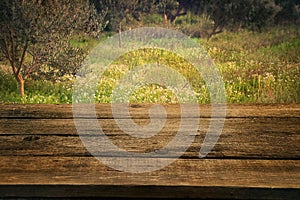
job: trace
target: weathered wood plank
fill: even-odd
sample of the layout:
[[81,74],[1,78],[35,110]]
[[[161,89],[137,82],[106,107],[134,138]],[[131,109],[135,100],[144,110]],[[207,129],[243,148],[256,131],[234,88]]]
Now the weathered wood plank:
[[[170,165],[160,170],[148,173],[136,174],[127,173],[113,170],[101,164],[99,161],[92,157],[12,157],[2,156],[0,164],[0,196],[13,197],[16,193],[23,197],[46,196],[50,193],[57,197],[77,196],[128,197],[171,197],[226,198],[239,198],[243,197],[263,199],[268,198],[291,198],[299,195],[300,183],[300,161],[268,160],[238,160],[182,159],[177,160]],[[74,188],[80,189],[80,186],[92,186],[92,188],[74,192]],[[48,189],[34,192],[39,186]],[[250,192],[251,190],[259,193],[256,194],[242,192],[244,190]],[[90,193],[79,193],[85,190],[90,190]],[[206,191],[222,191],[222,193],[215,192],[209,193]],[[51,186],[53,190],[59,193],[51,193]],[[67,188],[71,189],[71,191],[64,193]],[[167,193],[158,188],[165,189],[169,192]],[[3,191],[9,187],[10,191]],[[281,196],[276,196],[279,192]],[[235,190],[241,191],[236,193]],[[15,185],[20,187],[12,187]],[[151,187],[154,191],[150,190]]]
[[[72,117],[72,105],[2,105],[0,107],[0,198],[60,197],[132,197],[144,198],[148,197],[183,198],[189,197],[211,199],[298,199],[300,192],[300,104],[282,105],[228,105],[224,129],[217,143],[209,155],[204,159],[198,159],[198,153],[211,119],[218,120],[218,118],[210,119],[211,109],[209,105],[200,105],[201,117],[195,140],[185,154],[177,160],[162,154],[159,161],[170,160],[175,161],[165,168],[147,173],[126,173],[109,168],[90,155],[83,145],[78,135]],[[129,151],[138,152],[147,152],[159,149],[171,140],[177,132],[180,122],[180,114],[179,105],[165,105],[168,115],[165,127],[154,137],[147,139],[134,139],[123,132],[117,125],[111,114],[110,104],[98,105],[96,107],[99,122],[107,136],[117,145]],[[138,124],[145,125],[149,122],[148,110],[152,104],[135,104],[130,107],[132,119]],[[108,156],[113,160],[119,157],[118,152],[109,152]],[[177,152],[181,145],[174,147],[171,151]],[[192,113],[188,117],[195,118],[198,114]],[[93,139],[98,135],[84,135]],[[151,167],[155,162],[147,162]],[[155,118],[162,117],[155,114]]]
[[[208,157],[238,157],[253,158],[300,159],[300,133],[299,118],[280,119],[276,118],[272,118],[264,119],[260,118],[252,119],[243,118],[233,119],[226,119],[223,131],[215,147]],[[77,134],[76,129],[72,120],[32,120],[0,119],[0,155],[63,155],[72,156],[89,155]],[[112,119],[102,119],[100,124],[102,125],[104,131],[115,144],[129,151],[144,152],[154,151],[159,149],[166,145],[177,133],[180,121],[179,119],[169,119],[162,131],[152,138],[147,139],[135,138],[131,137],[122,131]],[[184,156],[187,157],[197,157],[201,145],[208,128],[210,121],[209,119],[201,119],[199,129],[193,143]],[[145,123],[149,120],[141,119],[139,123]],[[170,151],[176,151],[181,148],[179,146]],[[112,152],[109,154],[117,156],[117,153]]]
[[[173,186],[178,185],[199,186],[235,186],[286,188],[300,188],[300,161],[270,160],[256,160],[204,159],[179,159],[165,168],[157,171],[145,173],[128,173],[114,170],[104,165],[96,159],[92,157],[49,157],[45,156],[29,157],[18,156],[14,157],[3,156],[0,168],[3,173],[1,175],[1,183],[14,184],[46,184],[50,182],[52,184],[92,184],[115,185],[122,184],[126,185],[130,184],[149,185],[166,185]],[[148,165],[155,165],[151,161]]]
[[[57,134],[62,135],[78,135],[74,122],[72,119],[0,119],[0,135],[7,135],[11,134],[22,135],[30,134],[35,135],[53,135]],[[300,135],[300,118],[229,118],[225,119],[223,132],[225,133],[229,131],[234,132],[237,134],[241,134],[247,132],[256,133],[258,132],[263,133],[265,132],[270,133],[274,132],[275,133],[279,132],[284,133],[287,135],[292,134]],[[103,130],[107,134],[119,134],[121,131],[114,119],[102,119],[98,121]],[[161,131],[170,132],[176,132],[181,123],[179,118],[174,119],[167,119],[164,127]],[[198,132],[206,132],[212,119],[200,118]],[[145,125],[149,124],[149,119],[135,119],[136,124]],[[126,118],[121,120],[126,122]]]
[[[255,158],[300,159],[300,127],[296,121],[286,120],[275,121],[276,126],[274,126],[274,120],[265,120],[257,119],[253,120],[245,119],[227,119],[223,131],[216,145],[212,151],[208,156],[209,158],[236,157]],[[40,128],[31,130],[31,124],[26,127],[26,123],[14,130],[5,132],[1,128],[0,141],[0,155],[75,155],[89,155],[82,144],[80,138],[76,135],[76,131],[71,120],[65,121],[61,124],[64,129],[59,126],[56,127],[49,119],[42,122]],[[148,139],[136,139],[129,136],[120,130],[113,124],[113,120],[107,120],[106,125],[104,129],[111,140],[117,145],[130,151],[145,152],[154,151],[161,148],[169,142],[176,133],[177,127],[171,125],[161,131],[158,135]],[[208,124],[208,120],[202,124],[194,141],[184,156],[189,157],[197,157],[199,150],[204,138]],[[67,134],[63,131],[65,129],[75,131]],[[112,156],[118,153],[110,152]],[[177,149],[171,150],[176,151]]]
[[[72,105],[48,105],[38,104],[28,105],[0,104],[0,118],[32,118],[43,119],[47,118],[56,119],[54,118],[63,119],[68,119],[73,118]],[[261,104],[245,105],[239,105],[229,104],[226,108],[226,117],[228,118],[235,117],[233,118],[242,117],[300,117],[300,104],[279,105],[273,104],[265,105]],[[148,111],[153,104],[130,104],[130,110],[133,118],[149,118]],[[96,104],[95,106],[98,119],[99,118],[112,118],[111,108],[111,104]],[[164,106],[168,114],[168,117],[172,118],[180,117],[180,106],[176,104],[166,104],[162,106]],[[201,117],[211,117],[211,105],[199,105]],[[191,118],[197,115],[192,113],[191,113]]]

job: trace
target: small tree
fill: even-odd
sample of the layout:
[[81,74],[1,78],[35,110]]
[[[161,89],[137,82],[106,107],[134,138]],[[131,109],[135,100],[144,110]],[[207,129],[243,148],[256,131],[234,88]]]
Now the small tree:
[[122,46],[122,42],[121,33],[124,29],[123,26],[127,20],[133,19],[139,21],[142,16],[146,14],[149,14],[155,7],[155,0],[147,0],[149,1],[141,0],[91,0],[97,7],[98,9],[103,10],[107,10],[107,14],[106,16],[109,23],[110,28],[115,31],[119,31],[119,44],[120,48]]
[[19,93],[24,97],[24,83],[29,78],[32,73],[42,66],[46,66],[58,67],[62,70],[68,70],[70,63],[74,63],[83,59],[80,50],[75,48],[70,45],[69,41],[72,35],[79,32],[93,33],[96,34],[101,30],[102,26],[101,17],[97,16],[94,8],[90,6],[88,2],[84,0],[7,0],[1,0],[0,5],[0,49],[5,57],[9,62],[15,77],[18,83]]
[[270,22],[270,20],[274,19],[275,14],[279,11],[279,7],[275,4],[274,0],[159,0],[159,13],[164,15],[165,21],[171,24],[180,16],[185,15],[190,12],[197,15],[203,15],[208,16],[211,21],[212,19],[213,25],[212,30],[208,34],[209,38],[214,35],[222,32],[226,29],[229,30],[238,29],[242,27],[252,28],[253,29],[258,28],[258,29],[264,26]]
[[234,30],[232,29],[244,27],[254,29],[259,29],[266,25],[270,23],[276,14],[279,10],[279,7],[275,4],[274,0],[205,0],[204,3],[205,9],[203,9],[214,23],[214,26],[209,36],[210,37],[216,34],[221,33],[225,29]]
[[191,12],[195,14],[199,14],[200,13],[202,8],[203,0],[160,0],[156,3],[158,3],[159,11],[160,14],[163,14],[164,18],[166,24],[174,24],[177,18],[177,17],[187,15],[188,12]]
[[120,27],[126,20],[130,19],[134,19],[138,21],[141,20],[142,15],[148,14],[153,11],[154,11],[156,5],[155,2],[157,0],[146,0],[148,1],[142,0],[91,0],[96,6],[98,10],[107,10],[108,14],[107,12],[106,18],[109,22],[109,26],[112,30],[116,31],[120,31]]

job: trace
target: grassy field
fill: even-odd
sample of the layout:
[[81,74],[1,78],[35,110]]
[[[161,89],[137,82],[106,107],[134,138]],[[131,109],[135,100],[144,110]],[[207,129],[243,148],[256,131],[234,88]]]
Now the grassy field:
[[[203,39],[194,39],[198,42],[205,48],[214,61],[221,73],[225,85],[228,103],[300,103],[300,27],[275,27],[259,32],[242,31],[238,33],[233,33],[225,32],[215,36],[209,40]],[[193,67],[183,59],[171,53],[159,50],[145,49],[144,50],[132,52],[115,61],[105,72],[103,77],[99,80],[98,88],[96,92],[96,102],[107,103],[111,102],[111,94],[119,79],[131,69],[135,67],[159,60],[163,64],[171,67],[175,69],[187,79],[192,87],[199,103],[210,103],[209,93],[204,81],[199,78]],[[0,70],[0,103],[72,103],[72,87],[74,80],[67,79],[63,81],[52,82],[44,80],[28,80],[26,84],[26,97],[22,98],[18,95],[16,82],[12,76],[2,67]],[[178,103],[176,96],[170,90],[165,87],[153,84],[149,84],[140,87],[130,98],[130,102]],[[76,45],[86,48],[93,48],[98,42],[89,40],[71,41]]]

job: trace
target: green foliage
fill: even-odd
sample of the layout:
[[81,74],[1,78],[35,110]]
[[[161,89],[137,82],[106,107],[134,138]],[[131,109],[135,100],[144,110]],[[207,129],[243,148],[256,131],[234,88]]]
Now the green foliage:
[[202,38],[208,38],[213,29],[214,25],[214,23],[207,14],[197,15],[190,13],[186,15],[178,17],[176,21],[175,22],[175,26],[178,30],[191,37]]
[[[300,102],[300,66],[299,49],[300,32],[298,27],[278,27],[260,33],[256,32],[245,31],[238,33],[232,33],[228,32],[214,37],[209,41],[202,39],[198,41],[207,49],[222,74],[225,83],[228,102],[233,103],[291,103]],[[202,80],[196,76],[197,72],[184,60],[171,53],[148,49],[137,52],[133,52],[121,58],[105,72],[105,76],[101,80],[98,88],[97,101],[102,102],[111,102],[110,96],[119,79],[131,69],[135,66],[143,65],[147,63],[159,62],[164,65],[172,67],[187,78],[193,87],[199,103],[210,103],[209,91]],[[178,101],[170,91],[163,87],[155,85],[145,85],[135,92],[131,99],[132,102],[149,102],[174,103]]]
[[279,27],[260,33],[255,33],[246,31],[239,33],[227,33],[216,36],[209,42],[202,40],[201,42],[206,48],[214,60],[221,71],[226,85],[226,89],[228,97],[228,101],[234,103],[236,102],[241,103],[249,102],[262,103],[285,103],[300,102],[300,62],[299,43],[300,35],[299,26],[287,28],[285,27]]
[[[160,19],[155,19],[156,23],[153,23],[153,18],[150,18],[152,24],[160,24],[165,26],[172,27],[181,17],[186,15],[205,16],[213,23],[213,27],[210,30],[208,37],[226,30],[236,30],[241,28],[260,29],[266,26],[283,21],[287,21],[289,15],[294,23],[299,21],[300,15],[299,3],[294,0],[218,0],[153,0],[149,1],[127,0],[91,0],[99,11],[104,10],[108,12],[106,18],[109,23],[110,30],[114,31],[125,30],[139,26],[143,26],[149,24],[149,15],[152,17],[156,15],[160,15]],[[205,32],[207,31],[204,26],[200,31]],[[181,30],[185,31],[184,25]],[[196,25],[193,22],[189,25]],[[161,24],[163,20],[165,24]]]
[[205,8],[203,12],[207,14],[214,23],[214,26],[209,36],[223,32],[225,30],[234,30],[242,28],[251,28],[252,30],[257,29],[259,30],[263,27],[272,23],[272,21],[280,9],[280,7],[275,4],[274,0],[225,0],[209,0],[202,4]]
[[275,20],[278,22],[276,23],[283,24],[300,23],[300,1],[298,0],[275,0],[275,2],[279,5],[281,9],[280,10],[277,14],[275,18]]
[[100,12],[104,10],[108,13],[107,14],[105,18],[107,20],[108,24],[108,30],[117,31],[122,31],[127,29],[128,28],[133,28],[134,24],[138,24],[137,22],[142,20],[146,14],[148,14],[152,12],[155,8],[155,0],[142,1],[136,0],[92,0],[98,11]]
[[[289,27],[277,27],[265,30],[261,32],[242,31],[238,33],[227,32],[214,36],[211,40],[201,39],[196,39],[208,52],[221,72],[226,87],[227,99],[228,103],[300,103],[300,30],[298,26],[291,26]],[[99,81],[95,97],[95,102],[106,103],[111,102],[111,95],[119,80],[126,74],[137,66],[141,66],[150,63],[158,63],[175,69],[187,79],[192,86],[199,103],[210,103],[209,91],[201,77],[197,76],[195,69],[182,58],[172,53],[159,50],[147,49],[143,49],[138,51],[134,51],[122,56],[108,67]],[[0,72],[0,102],[33,103],[71,103],[73,79],[66,77],[60,81],[52,82],[39,80],[37,81],[28,80],[25,86],[27,89],[26,97],[22,98],[17,95],[16,82],[12,76]],[[133,94],[130,99],[131,102],[141,102],[174,103],[179,101],[170,89],[162,86],[153,84],[147,84],[139,87]],[[87,40],[72,41],[75,45],[92,46],[98,42]]]
[[[97,7],[98,11],[107,11],[106,19],[109,23],[110,31],[128,30],[129,29],[142,26],[158,26],[156,25],[171,27],[175,26],[180,28],[181,31],[186,32],[190,35],[200,37],[210,37],[215,34],[225,31],[235,31],[244,28],[252,30],[259,30],[267,26],[277,24],[292,24],[300,22],[300,3],[296,0],[153,0],[149,1],[127,0],[90,0]],[[183,24],[182,21],[190,18],[190,23]],[[194,15],[192,18],[186,15]],[[203,18],[200,22],[197,18]]]
[[[85,54],[83,50],[70,45],[69,41],[74,34],[85,33],[92,35],[96,35],[102,30],[103,22],[102,16],[98,15],[93,7],[87,1],[81,0],[44,1],[28,0],[24,1],[12,0],[2,0],[0,3],[0,49],[5,58],[11,66],[14,76],[17,80],[19,86],[20,94],[24,96],[24,83],[34,72],[39,75],[47,76],[49,71],[51,71],[50,76],[60,76],[66,74],[73,74],[80,65],[84,58]],[[53,73],[56,69],[58,73]]]
[[72,86],[69,82],[68,84],[64,83],[55,83],[48,81],[38,81],[28,80],[25,85],[27,91],[25,96],[23,97],[20,96],[16,88],[17,84],[16,80],[10,75],[4,74],[0,72],[0,103],[35,103],[52,104],[67,103],[71,103],[72,91]]
[[8,102],[13,103],[20,103],[21,101],[21,99],[19,95],[18,96],[18,91],[16,90],[17,86],[17,83],[15,79],[10,75],[4,74],[4,73],[0,71],[0,103],[4,103]]
[[158,25],[162,25],[163,23],[163,17],[162,19],[161,15],[157,14],[149,14],[148,16],[147,14],[143,20],[143,24],[149,27],[153,27]]
[[[182,58],[175,54],[164,50],[156,49],[143,49],[138,51],[134,51],[122,56],[111,65],[104,73],[99,82],[96,97],[97,102],[107,103],[111,102],[111,96],[113,91],[121,78],[131,70],[138,66],[142,66],[151,63],[159,63],[160,65],[167,66],[172,68],[178,72],[188,80],[191,86],[195,90],[195,94],[197,97],[200,103],[207,103],[209,100],[209,95],[206,87],[204,82],[199,75],[197,77],[198,72],[192,65]],[[179,103],[178,99],[172,92],[172,91],[164,86],[153,84],[147,84],[145,85],[141,85],[138,90],[133,93],[130,101],[135,103],[140,102],[148,102],[171,103]],[[136,78],[139,79],[138,75]]]

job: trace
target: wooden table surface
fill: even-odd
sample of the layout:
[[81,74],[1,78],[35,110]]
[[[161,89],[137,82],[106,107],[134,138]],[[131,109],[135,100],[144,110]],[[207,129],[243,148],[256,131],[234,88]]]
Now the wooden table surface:
[[[186,198],[219,199],[300,199],[300,104],[280,105],[227,105],[225,124],[221,135],[217,143],[209,154],[203,159],[198,158],[200,148],[211,121],[211,107],[207,105],[199,105],[201,114],[198,130],[193,143],[182,156],[166,167],[155,171],[140,173],[130,173],[116,170],[104,164],[93,156],[83,144],[74,124],[72,109],[72,105],[24,105],[2,104],[0,108],[0,198],[14,198],[55,197],[68,198],[72,197],[83,198],[97,197],[110,198]],[[165,127],[156,135],[151,138],[144,139],[131,137],[120,129],[113,118],[110,104],[100,104],[96,106],[97,117],[103,131],[114,144],[127,151],[141,153],[154,151],[163,147],[175,136],[180,125],[180,105],[164,105],[168,115]],[[151,104],[132,104],[130,108],[131,116],[134,122],[141,125],[146,125],[150,122],[148,112]],[[111,152],[112,159],[118,156],[118,152]],[[161,156],[160,160],[169,159],[167,154]],[[197,117],[191,112],[190,119]],[[155,165],[151,161],[146,165]]]

